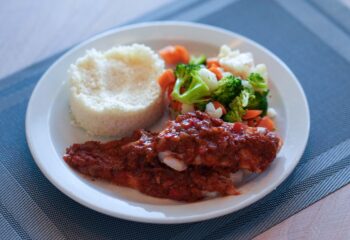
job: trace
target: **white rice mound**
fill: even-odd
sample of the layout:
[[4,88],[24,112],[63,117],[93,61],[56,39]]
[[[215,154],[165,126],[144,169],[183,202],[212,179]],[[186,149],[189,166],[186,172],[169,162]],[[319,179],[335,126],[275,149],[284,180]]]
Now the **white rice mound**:
[[163,101],[161,89],[157,83],[157,79],[164,70],[164,63],[156,53],[150,48],[144,45],[136,44],[128,46],[118,46],[103,52],[98,51],[94,49],[87,51],[85,56],[78,59],[75,63],[71,65],[69,70],[70,88],[70,105],[72,114],[76,124],[85,129],[89,134],[101,136],[116,136],[120,137],[131,134],[133,130],[150,126],[160,117],[163,112]]

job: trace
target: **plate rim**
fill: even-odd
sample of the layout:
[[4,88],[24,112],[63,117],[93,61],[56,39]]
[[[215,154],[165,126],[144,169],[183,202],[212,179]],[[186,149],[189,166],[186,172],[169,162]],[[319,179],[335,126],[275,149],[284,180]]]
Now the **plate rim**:
[[[25,119],[25,125],[26,139],[31,153],[36,164],[47,179],[58,189],[68,197],[90,209],[94,210],[107,215],[127,220],[147,223],[168,224],[173,224],[195,222],[210,219],[228,214],[244,208],[260,200],[274,190],[285,181],[285,180],[294,170],[306,148],[310,133],[310,114],[308,102],[304,91],[298,79],[287,65],[278,57],[268,49],[253,40],[250,39],[235,32],[218,27],[206,24],[183,21],[151,21],[149,22],[137,23],[114,28],[95,35],[77,44],[62,55],[48,68],[38,81],[32,93],[27,107]],[[158,25],[169,26],[180,26],[200,28],[224,33],[224,34],[241,39],[262,50],[268,54],[282,66],[294,80],[297,88],[302,97],[301,101],[304,103],[303,105],[306,115],[305,123],[307,123],[306,128],[307,132],[305,138],[300,141],[301,151],[296,155],[296,159],[283,177],[273,182],[262,192],[258,196],[251,200],[247,200],[237,209],[221,209],[220,211],[210,212],[196,216],[192,216],[172,218],[163,218],[155,217],[151,218],[145,217],[137,217],[118,212],[107,211],[99,206],[92,205],[84,199],[67,191],[59,182],[52,178],[50,174],[46,170],[39,159],[39,157],[30,134],[30,114],[33,107],[33,97],[37,92],[43,79],[68,55],[88,43],[115,33],[136,28],[160,26]]]

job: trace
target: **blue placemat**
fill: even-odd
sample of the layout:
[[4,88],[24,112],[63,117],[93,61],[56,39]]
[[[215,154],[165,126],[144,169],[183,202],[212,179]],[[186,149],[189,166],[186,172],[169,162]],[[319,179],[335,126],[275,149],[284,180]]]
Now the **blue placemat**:
[[172,4],[135,21],[164,20],[185,20],[201,22],[222,27],[237,32],[255,40],[268,48],[286,62],[298,77],[306,93],[310,105],[311,115],[311,132],[308,145],[299,165],[290,177],[276,190],[260,201],[238,212],[207,221],[189,224],[169,225],[142,224],[108,217],[84,207],[68,198],[49,183],[36,166],[29,151],[25,138],[24,120],[27,103],[34,86],[46,69],[59,57],[61,53],[31,66],[0,81],[0,239],[234,239],[249,239],[262,232],[346,184],[350,182],[350,127],[349,123],[350,111],[350,37],[349,25],[343,21],[350,18],[349,10],[341,2],[333,1],[330,8],[329,1],[301,0],[293,1],[247,0],[215,0],[207,1],[191,0]]

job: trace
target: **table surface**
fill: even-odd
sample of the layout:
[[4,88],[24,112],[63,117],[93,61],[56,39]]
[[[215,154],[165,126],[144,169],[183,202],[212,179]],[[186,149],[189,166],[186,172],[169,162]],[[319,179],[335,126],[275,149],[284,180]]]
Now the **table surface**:
[[[75,0],[47,1],[43,0],[29,1],[14,0],[3,3],[0,9],[0,51],[2,55],[2,61],[0,65],[0,79],[18,70],[53,54],[106,29],[125,22],[172,1],[173,0],[134,0],[132,9],[128,1],[116,0],[100,0],[98,6],[94,0]],[[312,205],[256,237],[255,240],[270,239],[350,239],[350,185],[348,185]],[[346,2],[350,5],[350,0],[342,0]],[[55,14],[52,14],[51,10],[55,8]]]

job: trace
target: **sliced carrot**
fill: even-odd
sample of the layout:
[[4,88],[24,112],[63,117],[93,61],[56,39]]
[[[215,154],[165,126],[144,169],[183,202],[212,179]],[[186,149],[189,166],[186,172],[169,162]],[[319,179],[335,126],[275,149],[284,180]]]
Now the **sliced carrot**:
[[247,120],[247,125],[251,127],[256,127],[259,123],[261,121],[261,117],[260,116]]
[[208,58],[206,61],[206,66],[208,69],[213,66],[220,67],[220,62],[219,64],[218,58]]
[[228,113],[227,112],[225,108],[221,103],[217,101],[213,101],[212,103],[213,103],[215,109],[221,108],[222,109],[222,113],[224,114]]
[[274,131],[276,129],[275,124],[273,120],[267,116],[264,116],[261,120],[258,125],[258,127],[264,127],[271,131]]
[[172,98],[172,94],[175,83],[176,82],[172,83],[171,86],[170,84],[167,90],[168,98],[171,102]]
[[175,60],[176,60],[175,57],[177,58],[176,54],[176,50],[174,46],[168,46],[164,48],[160,50],[159,49],[159,54],[163,60],[164,60],[166,64],[174,64]]
[[168,46],[160,50],[159,53],[160,55],[166,63],[166,64],[171,65],[175,65],[179,63],[183,63],[188,64],[189,60],[190,60],[190,56],[188,51],[185,47],[180,45],[175,45],[177,46]]
[[172,84],[176,81],[176,79],[173,70],[169,69],[166,69],[158,79],[158,82],[163,91],[164,91]]
[[213,65],[207,70],[209,70],[215,74],[218,80],[219,80],[223,77],[222,73],[217,66]]
[[176,45],[175,48],[177,53],[179,57],[180,62],[183,63],[188,64],[190,60],[190,55],[188,51],[185,47],[180,45]]
[[262,114],[262,110],[246,110],[246,112],[244,116],[242,118],[245,120],[255,118],[260,115]]

